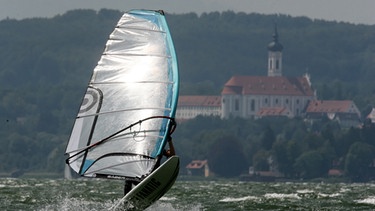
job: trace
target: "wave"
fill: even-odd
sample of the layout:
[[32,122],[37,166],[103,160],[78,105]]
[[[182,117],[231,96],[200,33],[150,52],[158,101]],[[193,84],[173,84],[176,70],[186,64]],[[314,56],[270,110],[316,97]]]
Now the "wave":
[[260,198],[253,196],[247,196],[245,197],[235,198],[229,197],[219,200],[221,202],[236,202],[243,201],[252,200],[256,200]]
[[167,203],[159,201],[158,201],[152,205],[145,210],[146,211],[179,211],[183,210],[190,211],[199,211],[203,210],[203,208],[201,204],[185,205],[176,206],[175,203]]
[[163,201],[174,201],[178,199],[175,197],[168,197],[164,196],[158,200]]
[[342,195],[343,194],[337,193],[329,194],[319,193],[318,195],[319,197],[330,198],[336,198]]
[[63,200],[58,200],[58,202],[45,205],[43,206],[45,207],[40,207],[37,209],[41,211],[58,210],[62,211],[77,210],[83,211],[102,210],[106,210],[112,206],[114,201],[110,200],[109,200],[103,203],[102,201],[96,201],[98,202],[92,201],[87,201],[86,199],[66,198],[61,199]]
[[267,193],[263,196],[267,198],[280,199],[287,199],[285,198],[294,199],[301,199],[301,197],[296,194],[289,194],[273,193]]
[[298,190],[295,192],[302,194],[310,193],[314,193],[314,190],[308,189],[301,189],[303,190]]
[[355,200],[355,202],[362,204],[368,204],[375,205],[375,196],[373,196],[363,199],[359,200]]

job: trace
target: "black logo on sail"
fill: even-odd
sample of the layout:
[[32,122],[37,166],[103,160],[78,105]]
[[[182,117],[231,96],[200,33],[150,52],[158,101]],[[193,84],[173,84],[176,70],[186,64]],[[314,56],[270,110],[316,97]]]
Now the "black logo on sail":
[[85,95],[81,105],[79,113],[85,113],[90,110],[94,108],[95,113],[100,107],[100,106],[102,99],[102,94],[100,90],[95,88],[89,87]]

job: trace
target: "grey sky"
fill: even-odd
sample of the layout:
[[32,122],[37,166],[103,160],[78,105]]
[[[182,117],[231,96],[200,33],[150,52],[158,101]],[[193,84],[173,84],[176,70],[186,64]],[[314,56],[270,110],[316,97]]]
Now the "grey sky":
[[122,11],[126,11],[132,9],[162,9],[169,13],[182,13],[195,12],[199,14],[203,12],[220,11],[224,11],[231,10],[237,12],[244,12],[249,13],[253,12],[265,14],[288,14],[292,16],[306,16],[315,19],[335,20],[354,23],[375,24],[375,17],[374,12],[375,4],[375,0],[0,0],[0,20],[7,18],[6,17],[20,19],[35,17],[52,17],[59,14],[62,14],[69,10],[81,8],[82,9],[93,9],[98,10],[102,8],[116,9]]

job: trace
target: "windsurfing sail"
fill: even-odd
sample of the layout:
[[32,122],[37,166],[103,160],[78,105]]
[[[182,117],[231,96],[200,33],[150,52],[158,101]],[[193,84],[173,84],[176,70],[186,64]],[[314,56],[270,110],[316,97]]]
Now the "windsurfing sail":
[[103,53],[93,73],[72,130],[66,150],[68,157],[66,161],[75,172],[82,176],[91,177],[101,177],[113,179],[143,178],[154,170],[162,154],[164,148],[175,126],[174,118],[177,104],[179,86],[177,60],[170,32],[164,15],[163,11],[133,10],[124,14],[118,22],[114,30],[110,35]]

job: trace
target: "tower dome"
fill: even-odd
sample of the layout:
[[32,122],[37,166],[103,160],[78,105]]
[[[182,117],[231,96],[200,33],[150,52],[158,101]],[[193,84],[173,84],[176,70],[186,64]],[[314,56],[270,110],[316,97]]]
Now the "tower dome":
[[272,42],[268,44],[268,50],[271,51],[275,52],[277,51],[281,51],[283,50],[283,46],[278,41],[278,36],[277,27],[275,23],[273,38],[273,41]]
[[282,76],[282,53],[283,47],[278,41],[278,36],[277,27],[275,23],[274,28],[273,40],[272,42],[268,44],[267,49],[268,47],[268,76]]

